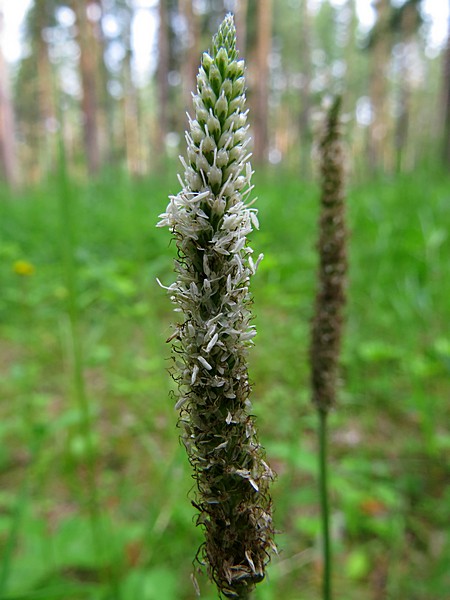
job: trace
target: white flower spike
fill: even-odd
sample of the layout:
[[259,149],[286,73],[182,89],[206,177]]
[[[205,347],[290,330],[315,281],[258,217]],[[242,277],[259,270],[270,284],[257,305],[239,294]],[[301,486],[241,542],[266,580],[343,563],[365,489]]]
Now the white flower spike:
[[248,598],[256,583],[263,579],[273,543],[271,504],[268,487],[273,475],[264,458],[249,409],[249,386],[246,355],[255,334],[251,321],[249,283],[262,257],[255,261],[246,237],[258,223],[255,210],[247,201],[252,188],[247,115],[245,108],[245,64],[238,57],[233,16],[228,14],[213,39],[212,52],[203,54],[197,80],[197,91],[193,96],[194,113],[189,119],[186,159],[181,159],[184,169],[181,192],[171,198],[158,226],[169,226],[176,240],[178,255],[175,265],[178,280],[167,288],[178,311],[182,312],[185,319],[174,338],[176,357],[173,374],[178,383],[177,407],[181,407],[180,423],[183,429],[183,438],[197,483],[197,492],[194,504],[199,511],[198,523],[204,527],[206,540],[200,551],[200,562],[207,564],[209,574],[224,597]]

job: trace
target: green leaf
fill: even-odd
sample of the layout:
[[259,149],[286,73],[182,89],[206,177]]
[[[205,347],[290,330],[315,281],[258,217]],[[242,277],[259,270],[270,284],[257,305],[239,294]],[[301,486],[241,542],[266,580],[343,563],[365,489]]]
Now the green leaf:
[[141,569],[132,571],[123,583],[123,600],[135,600],[139,597],[139,600],[178,600],[180,596],[178,586],[178,577],[177,570],[163,567],[147,570]]
[[358,549],[351,552],[347,558],[345,568],[347,576],[351,579],[355,580],[359,580],[364,578],[368,573],[370,569],[370,562],[369,558],[365,552],[360,549]]

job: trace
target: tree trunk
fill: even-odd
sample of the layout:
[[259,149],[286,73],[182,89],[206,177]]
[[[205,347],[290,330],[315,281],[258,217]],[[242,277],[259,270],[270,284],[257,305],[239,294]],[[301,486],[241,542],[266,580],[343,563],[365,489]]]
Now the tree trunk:
[[302,176],[305,177],[310,170],[310,153],[307,149],[311,142],[310,114],[311,108],[311,92],[312,70],[311,45],[311,38],[310,34],[312,27],[308,7],[308,0],[302,0],[300,9],[301,11],[300,44],[300,62],[302,74],[302,83],[300,95],[299,129],[301,149],[300,165]]
[[0,5],[0,151],[1,165],[4,177],[7,183],[12,187],[16,187],[18,183],[18,169],[15,138],[14,113],[10,93],[8,68],[1,49],[3,22],[3,15]]
[[450,166],[450,11],[449,14],[449,18],[447,39],[447,43],[444,56],[443,81],[443,94],[442,113],[444,137],[443,142],[443,160],[444,164],[448,169]]
[[158,144],[159,150],[157,155],[161,156],[165,154],[165,142],[168,131],[168,113],[169,91],[168,77],[169,71],[169,33],[168,12],[165,0],[160,0],[159,5],[159,19],[158,42],[158,64],[157,73],[158,95],[158,118]]
[[138,98],[137,91],[132,76],[131,64],[132,60],[132,51],[130,45],[130,40],[128,40],[128,49],[127,54],[124,60],[123,74],[124,80],[124,123],[126,154],[127,168],[129,173],[134,176],[142,174],[144,170],[141,149],[141,142],[139,132],[139,113]]
[[[406,165],[406,154],[409,131],[412,92],[411,85],[412,76],[411,65],[415,63],[411,58],[415,50],[415,44],[414,37],[420,25],[420,18],[417,4],[412,2],[408,2],[403,5],[402,9],[399,33],[403,44],[403,49],[399,56],[398,101],[398,108],[395,129],[396,168],[398,172],[402,171]],[[413,166],[412,161],[407,161],[410,162],[409,167]]]
[[254,128],[254,148],[253,153],[255,162],[260,163],[266,160],[268,151],[268,108],[269,86],[269,55],[271,50],[272,14],[272,0],[259,0],[258,4],[257,21],[258,28],[257,33],[256,65],[257,75],[255,79],[253,116]]
[[104,14],[102,0],[92,0],[91,4],[95,5],[98,15],[98,19],[94,22],[90,22],[95,42],[96,56],[96,79],[97,107],[96,111],[97,117],[98,139],[100,162],[112,162],[114,154],[114,129],[109,125],[112,121],[113,117],[112,97],[110,95],[108,89],[108,69],[105,62],[106,39],[101,26]]
[[371,52],[370,94],[373,114],[369,140],[369,155],[372,169],[376,170],[380,168],[388,169],[392,161],[388,149],[389,120],[388,103],[388,88],[387,69],[390,63],[391,47],[391,38],[389,26],[390,10],[390,0],[375,0],[374,5],[377,12],[377,21],[374,27],[373,36],[373,44]]
[[241,0],[235,4],[237,4],[235,11],[236,36],[237,38],[237,47],[240,52],[240,56],[246,56],[247,34],[247,18],[248,0]]
[[49,34],[55,25],[55,0],[35,0],[26,17],[24,23],[24,33],[29,45],[29,55],[23,58],[19,65],[16,82],[16,108],[22,142],[21,147],[21,156],[27,175],[27,182],[37,181],[55,168],[58,154],[57,145],[59,121],[56,108],[58,91],[52,65],[49,56]]
[[98,172],[101,165],[98,129],[98,117],[97,112],[98,106],[96,74],[98,62],[97,42],[92,20],[88,18],[87,10],[96,5],[86,0],[73,0],[73,8],[77,16],[78,40],[80,52],[80,71],[82,87],[82,108],[85,152],[88,170],[91,175]]
[[192,105],[191,93],[195,91],[196,79],[200,57],[200,27],[198,14],[194,11],[192,0],[179,0],[179,5],[180,11],[185,21],[187,29],[187,34],[185,38],[186,44],[186,53],[185,58],[182,62],[181,67],[181,73],[183,92],[183,106],[186,108]]
[[52,67],[49,59],[47,42],[42,35],[48,25],[48,16],[44,5],[36,3],[38,23],[38,34],[35,39],[37,59],[37,76],[38,96],[37,100],[39,107],[40,121],[38,135],[38,143],[39,147],[38,158],[40,176],[48,172],[56,165],[57,149],[57,141],[56,132],[57,124],[55,96],[55,92],[53,81]]

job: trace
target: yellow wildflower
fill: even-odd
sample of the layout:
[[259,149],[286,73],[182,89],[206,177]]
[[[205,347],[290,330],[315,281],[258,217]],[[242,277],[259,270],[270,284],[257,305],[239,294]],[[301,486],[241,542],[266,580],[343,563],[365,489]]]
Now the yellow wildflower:
[[25,260],[18,260],[14,262],[13,266],[13,270],[17,275],[24,276],[30,276],[34,274],[35,270],[35,269],[34,265],[29,262]]

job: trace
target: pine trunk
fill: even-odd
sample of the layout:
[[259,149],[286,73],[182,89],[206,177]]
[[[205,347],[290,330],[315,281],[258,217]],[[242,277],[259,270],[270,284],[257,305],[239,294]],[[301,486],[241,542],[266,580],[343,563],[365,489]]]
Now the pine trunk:
[[443,142],[443,158],[444,166],[450,167],[450,12],[449,12],[448,35],[446,48],[444,56],[443,81],[443,100],[442,107],[444,139]]
[[[56,125],[57,121],[56,114],[52,69],[48,53],[48,48],[47,43],[41,34],[37,40],[37,48],[38,98],[40,118],[39,129],[39,168],[41,176],[49,172],[56,163],[57,150],[56,131]],[[40,30],[43,31],[47,24],[43,21],[40,25]]]
[[97,108],[96,106],[99,151],[100,162],[111,162],[114,155],[114,139],[115,130],[111,126],[113,114],[112,98],[108,90],[108,83],[109,75],[107,66],[105,62],[106,39],[101,26],[103,15],[103,9],[102,0],[93,0],[92,4],[95,5],[98,15],[98,19],[90,24],[92,28],[92,34],[95,40],[96,80]]
[[307,0],[302,0],[301,7],[300,48],[300,63],[302,67],[302,82],[300,104],[299,126],[300,142],[302,150],[300,159],[301,161],[301,171],[302,177],[306,177],[309,171],[310,153],[306,150],[306,146],[310,145],[311,139],[310,119],[311,103],[312,60],[311,57],[311,37],[310,39],[311,26]]
[[98,117],[97,112],[98,104],[96,80],[97,66],[97,41],[94,32],[93,24],[88,17],[87,10],[94,5],[86,0],[73,1],[73,7],[77,17],[78,41],[80,52],[80,70],[82,89],[82,105],[84,144],[86,156],[86,161],[89,173],[94,174],[100,170],[100,151],[98,129]]
[[158,89],[158,146],[160,149],[160,153],[164,154],[166,136],[168,132],[168,113],[169,91],[168,77],[169,71],[169,27],[167,6],[165,0],[160,0],[159,7],[158,53],[157,81]]
[[403,51],[400,55],[399,61],[398,106],[395,128],[395,138],[396,166],[398,173],[406,167],[412,168],[414,158],[412,155],[412,160],[408,160],[407,148],[408,148],[409,127],[411,119],[411,106],[412,92],[411,83],[413,74],[412,72],[414,61],[410,59],[414,56],[415,44],[414,37],[420,24],[420,20],[417,5],[413,3],[406,3],[403,7],[401,16],[400,29],[401,40],[403,44]]
[[195,91],[199,57],[200,57],[200,26],[198,14],[194,10],[192,0],[180,0],[179,7],[187,27],[187,35],[185,36],[186,46],[186,51],[185,58],[182,62],[181,67],[181,72],[183,92],[183,105],[186,109],[192,103],[192,92]]
[[2,36],[1,25],[3,18],[2,12],[0,8],[0,151],[1,165],[4,177],[6,181],[11,187],[15,187],[18,183],[18,169],[15,138],[14,113],[10,93],[8,68],[1,49]]
[[237,3],[235,17],[236,23],[236,27],[237,43],[241,53],[244,55],[246,54],[247,40],[247,18],[248,0],[241,0]]
[[260,163],[266,160],[268,152],[268,107],[269,85],[269,56],[271,49],[272,13],[272,0],[260,0],[258,4],[257,21],[258,25],[257,32],[257,56],[256,63],[257,75],[255,79],[254,102],[253,116],[254,118],[254,148],[253,153],[255,162]]
[[132,53],[130,48],[124,61],[124,85],[125,89],[124,98],[124,122],[127,170],[133,177],[143,173],[143,162],[141,158],[141,142],[139,134],[139,116],[137,91],[132,78],[131,63]]
[[390,9],[389,0],[376,0],[374,6],[377,12],[377,22],[375,26],[371,60],[370,89],[373,116],[371,125],[369,141],[369,156],[372,170],[389,169],[392,162],[388,149],[389,120],[388,105],[388,86],[387,69],[390,62],[391,48],[391,43],[389,27]]

